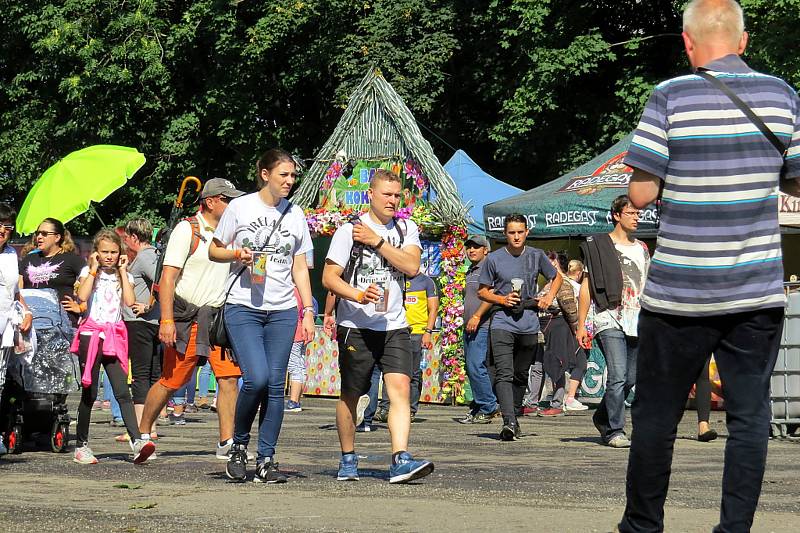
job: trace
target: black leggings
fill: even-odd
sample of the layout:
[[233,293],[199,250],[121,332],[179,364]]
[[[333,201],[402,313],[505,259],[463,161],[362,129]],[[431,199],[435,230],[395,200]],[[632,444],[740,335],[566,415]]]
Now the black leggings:
[[132,377],[131,390],[134,404],[144,404],[148,393],[152,385],[156,383],[161,377],[161,357],[160,342],[158,338],[158,332],[159,326],[142,321],[126,321],[125,324],[128,332],[129,348],[129,361]]
[[695,400],[698,422],[708,422],[710,418],[711,386],[709,375],[709,370],[710,358],[706,362],[704,368],[696,381]]
[[[102,356],[103,339],[100,339],[98,346],[98,353],[91,370],[92,384],[88,387],[82,388],[81,397],[78,409],[78,418],[76,430],[76,446],[82,446],[88,442],[89,427],[91,419],[92,406],[97,397],[98,392],[100,363],[102,363],[111,384],[115,397],[119,403],[122,416],[129,435],[131,439],[141,438],[127,382],[127,375],[123,370],[119,360],[115,357]],[[90,336],[81,334],[80,340],[79,357],[81,376],[86,366]]]

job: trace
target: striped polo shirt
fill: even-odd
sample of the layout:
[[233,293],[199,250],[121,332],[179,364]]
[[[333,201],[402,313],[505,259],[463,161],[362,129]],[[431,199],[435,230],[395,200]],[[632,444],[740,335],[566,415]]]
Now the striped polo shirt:
[[767,125],[788,148],[785,159],[728,97],[704,79],[693,74],[667,80],[655,88],[644,110],[625,160],[628,165],[653,174],[663,181],[662,205],[657,243],[641,302],[643,309],[662,313],[687,316],[719,315],[784,306],[782,254],[778,219],[779,179],[800,177],[800,101],[795,91],[782,79],[754,72],[737,55],[729,55],[709,63],[705,68],[729,86]]

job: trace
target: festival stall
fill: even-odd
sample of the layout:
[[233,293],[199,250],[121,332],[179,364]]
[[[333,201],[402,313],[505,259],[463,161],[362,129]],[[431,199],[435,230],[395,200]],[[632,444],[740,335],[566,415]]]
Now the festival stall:
[[[436,281],[441,293],[440,306],[441,327],[434,337],[434,349],[424,353],[422,402],[464,401],[466,375],[463,360],[462,332],[463,294],[466,267],[463,246],[468,218],[453,181],[436,158],[429,143],[422,135],[413,116],[400,97],[378,71],[370,71],[356,88],[337,127],[316,156],[292,200],[296,204],[304,208],[316,247],[352,216],[367,211],[369,202],[367,192],[370,178],[378,168],[388,169],[401,176],[403,196],[397,217],[410,219],[419,225],[423,248],[422,269]],[[305,394],[336,396],[339,392],[338,350],[336,344],[318,327],[314,341],[308,345],[306,355],[308,373]],[[325,256],[318,250],[318,257]]]

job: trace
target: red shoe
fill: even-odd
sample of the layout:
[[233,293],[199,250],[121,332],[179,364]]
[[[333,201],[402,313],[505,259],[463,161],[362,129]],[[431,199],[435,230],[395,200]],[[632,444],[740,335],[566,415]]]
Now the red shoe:
[[524,406],[522,410],[523,417],[524,416],[533,416],[540,412],[540,408],[537,406],[530,407],[528,406]]
[[540,409],[538,413],[538,417],[554,417],[563,415],[563,410],[560,408],[551,408],[553,407],[545,409]]

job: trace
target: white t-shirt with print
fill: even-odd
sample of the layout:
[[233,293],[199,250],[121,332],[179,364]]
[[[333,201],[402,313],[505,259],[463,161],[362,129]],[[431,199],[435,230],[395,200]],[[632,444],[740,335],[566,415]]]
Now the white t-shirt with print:
[[164,265],[182,269],[176,282],[175,293],[188,302],[197,306],[207,306],[218,307],[222,305],[226,288],[226,282],[230,268],[229,264],[212,262],[209,258],[208,251],[212,239],[214,235],[214,230],[200,213],[196,214],[199,225],[201,239],[196,250],[187,260],[192,240],[192,225],[186,220],[179,222],[171,233],[164,256]]
[[[313,246],[305,216],[301,208],[293,205],[283,218],[278,228],[273,232],[274,227],[289,203],[283,198],[276,207],[266,205],[257,192],[232,199],[225,211],[214,234],[214,238],[227,247],[232,243],[236,249],[245,247],[255,250],[266,250],[268,254],[265,282],[254,284],[251,279],[251,269],[247,267],[234,284],[226,303],[238,304],[261,310],[283,310],[295,307],[294,284],[292,277],[292,266],[296,256],[300,256],[298,260],[306,261],[306,254]],[[241,267],[239,263],[233,263],[225,290]]]
[[623,330],[626,336],[638,337],[638,319],[641,308],[640,301],[647,275],[650,258],[646,245],[641,241],[637,240],[631,244],[614,243],[622,269],[623,286],[621,304],[617,308],[605,310],[595,314],[594,319],[595,332],[598,333],[604,330],[613,328]]
[[[99,324],[118,322],[122,320],[122,289],[116,272],[108,273],[99,269],[95,278],[91,295],[87,305],[87,316]],[[86,265],[78,275],[81,280],[89,275],[89,269]],[[126,272],[129,282],[133,284],[133,276]],[[84,334],[90,335],[91,333],[84,332]]]
[[[396,269],[378,252],[365,246],[361,269],[357,268],[355,274],[355,285],[357,289],[363,291],[367,289],[371,283],[388,278],[389,297],[385,314],[376,312],[374,304],[368,303],[363,305],[341,298],[336,312],[337,324],[347,327],[380,331],[389,331],[408,327],[403,300],[404,274]],[[326,259],[346,269],[353,244],[353,225],[348,223],[339,228],[334,235]],[[361,222],[367,225],[388,243],[395,247],[399,247],[400,239],[394,220],[385,225],[378,224],[371,219],[367,213],[360,217]],[[409,220],[401,220],[397,227],[404,232],[402,249],[414,246],[422,250],[417,225]]]

